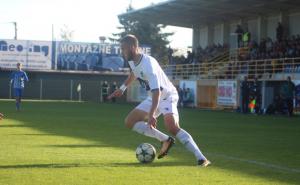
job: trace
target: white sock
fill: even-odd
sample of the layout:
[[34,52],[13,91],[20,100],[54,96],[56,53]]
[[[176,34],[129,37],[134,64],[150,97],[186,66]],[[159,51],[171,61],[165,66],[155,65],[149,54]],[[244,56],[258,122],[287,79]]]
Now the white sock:
[[187,149],[193,153],[194,153],[195,156],[197,160],[206,160],[206,158],[202,153],[195,142],[194,141],[190,134],[185,131],[186,130],[181,129],[180,130],[176,135],[176,136],[179,140]]
[[154,128],[150,128],[150,127],[147,123],[143,121],[138,121],[140,122],[135,123],[134,127],[131,129],[141,134],[145,135],[149,137],[155,138],[162,142],[162,141],[166,141],[169,137],[169,136],[165,134]]

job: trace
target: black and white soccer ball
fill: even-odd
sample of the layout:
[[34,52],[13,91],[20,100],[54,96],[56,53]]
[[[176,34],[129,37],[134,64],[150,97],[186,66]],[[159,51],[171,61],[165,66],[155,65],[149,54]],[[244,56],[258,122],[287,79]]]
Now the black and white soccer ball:
[[137,158],[139,162],[144,163],[151,163],[155,158],[156,154],[156,150],[151,144],[147,143],[143,143],[139,145],[136,150],[136,158]]

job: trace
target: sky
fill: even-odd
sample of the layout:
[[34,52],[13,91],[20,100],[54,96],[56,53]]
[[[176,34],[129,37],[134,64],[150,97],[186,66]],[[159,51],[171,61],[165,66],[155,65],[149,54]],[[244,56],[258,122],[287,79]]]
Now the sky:
[[[74,31],[73,41],[82,42],[99,42],[99,36],[112,36],[110,34],[120,32],[116,27],[120,26],[117,15],[127,12],[126,9],[131,2],[134,9],[142,8],[151,5],[151,3],[156,4],[167,0],[0,0],[0,10],[1,14],[0,19],[0,39],[14,39],[14,24],[11,22],[16,22],[18,30],[18,39],[25,40],[44,40],[48,41],[52,40],[52,34],[56,39],[60,39],[60,30],[66,25],[69,29]],[[185,48],[192,45],[192,29],[173,27],[167,26],[166,31],[170,31],[176,33],[168,39],[171,41],[171,47],[181,48]],[[52,33],[52,26],[54,31]]]

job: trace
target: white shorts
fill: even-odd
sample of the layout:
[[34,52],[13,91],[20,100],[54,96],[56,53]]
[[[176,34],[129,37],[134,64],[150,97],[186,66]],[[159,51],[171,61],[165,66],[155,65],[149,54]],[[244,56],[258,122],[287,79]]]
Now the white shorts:
[[[154,115],[154,117],[158,117],[160,114],[164,114],[163,115],[171,113],[178,117],[178,111],[177,107],[178,99],[178,95],[176,94],[172,95],[170,95],[170,96],[164,99],[160,99],[157,110]],[[150,112],[150,111],[152,104],[152,99],[153,98],[149,97],[142,102],[135,108],[146,112]]]

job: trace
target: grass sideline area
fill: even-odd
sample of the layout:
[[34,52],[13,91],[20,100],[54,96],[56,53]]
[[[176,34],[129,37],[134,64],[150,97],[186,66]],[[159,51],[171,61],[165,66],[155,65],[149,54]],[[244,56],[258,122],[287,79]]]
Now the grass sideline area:
[[[159,185],[227,184],[261,184],[265,185],[282,184],[300,184],[300,117],[291,118],[278,116],[266,116],[244,115],[230,112],[189,109],[180,109],[180,121],[183,128],[189,131],[199,145],[202,151],[212,162],[212,166],[205,168],[197,167],[194,156],[185,149],[178,141],[167,157],[163,159],[157,160],[150,164],[139,164],[135,157],[135,149],[140,143],[149,142],[159,150],[160,142],[138,134],[124,127],[123,121],[126,115],[135,106],[123,104],[105,104],[70,102],[40,101],[27,101],[23,103],[21,112],[16,112],[14,102],[3,100],[0,104],[0,112],[5,113],[5,119],[0,122],[0,185],[100,185],[113,185],[117,184],[132,185]],[[158,124],[160,129],[164,130],[161,117]]]

